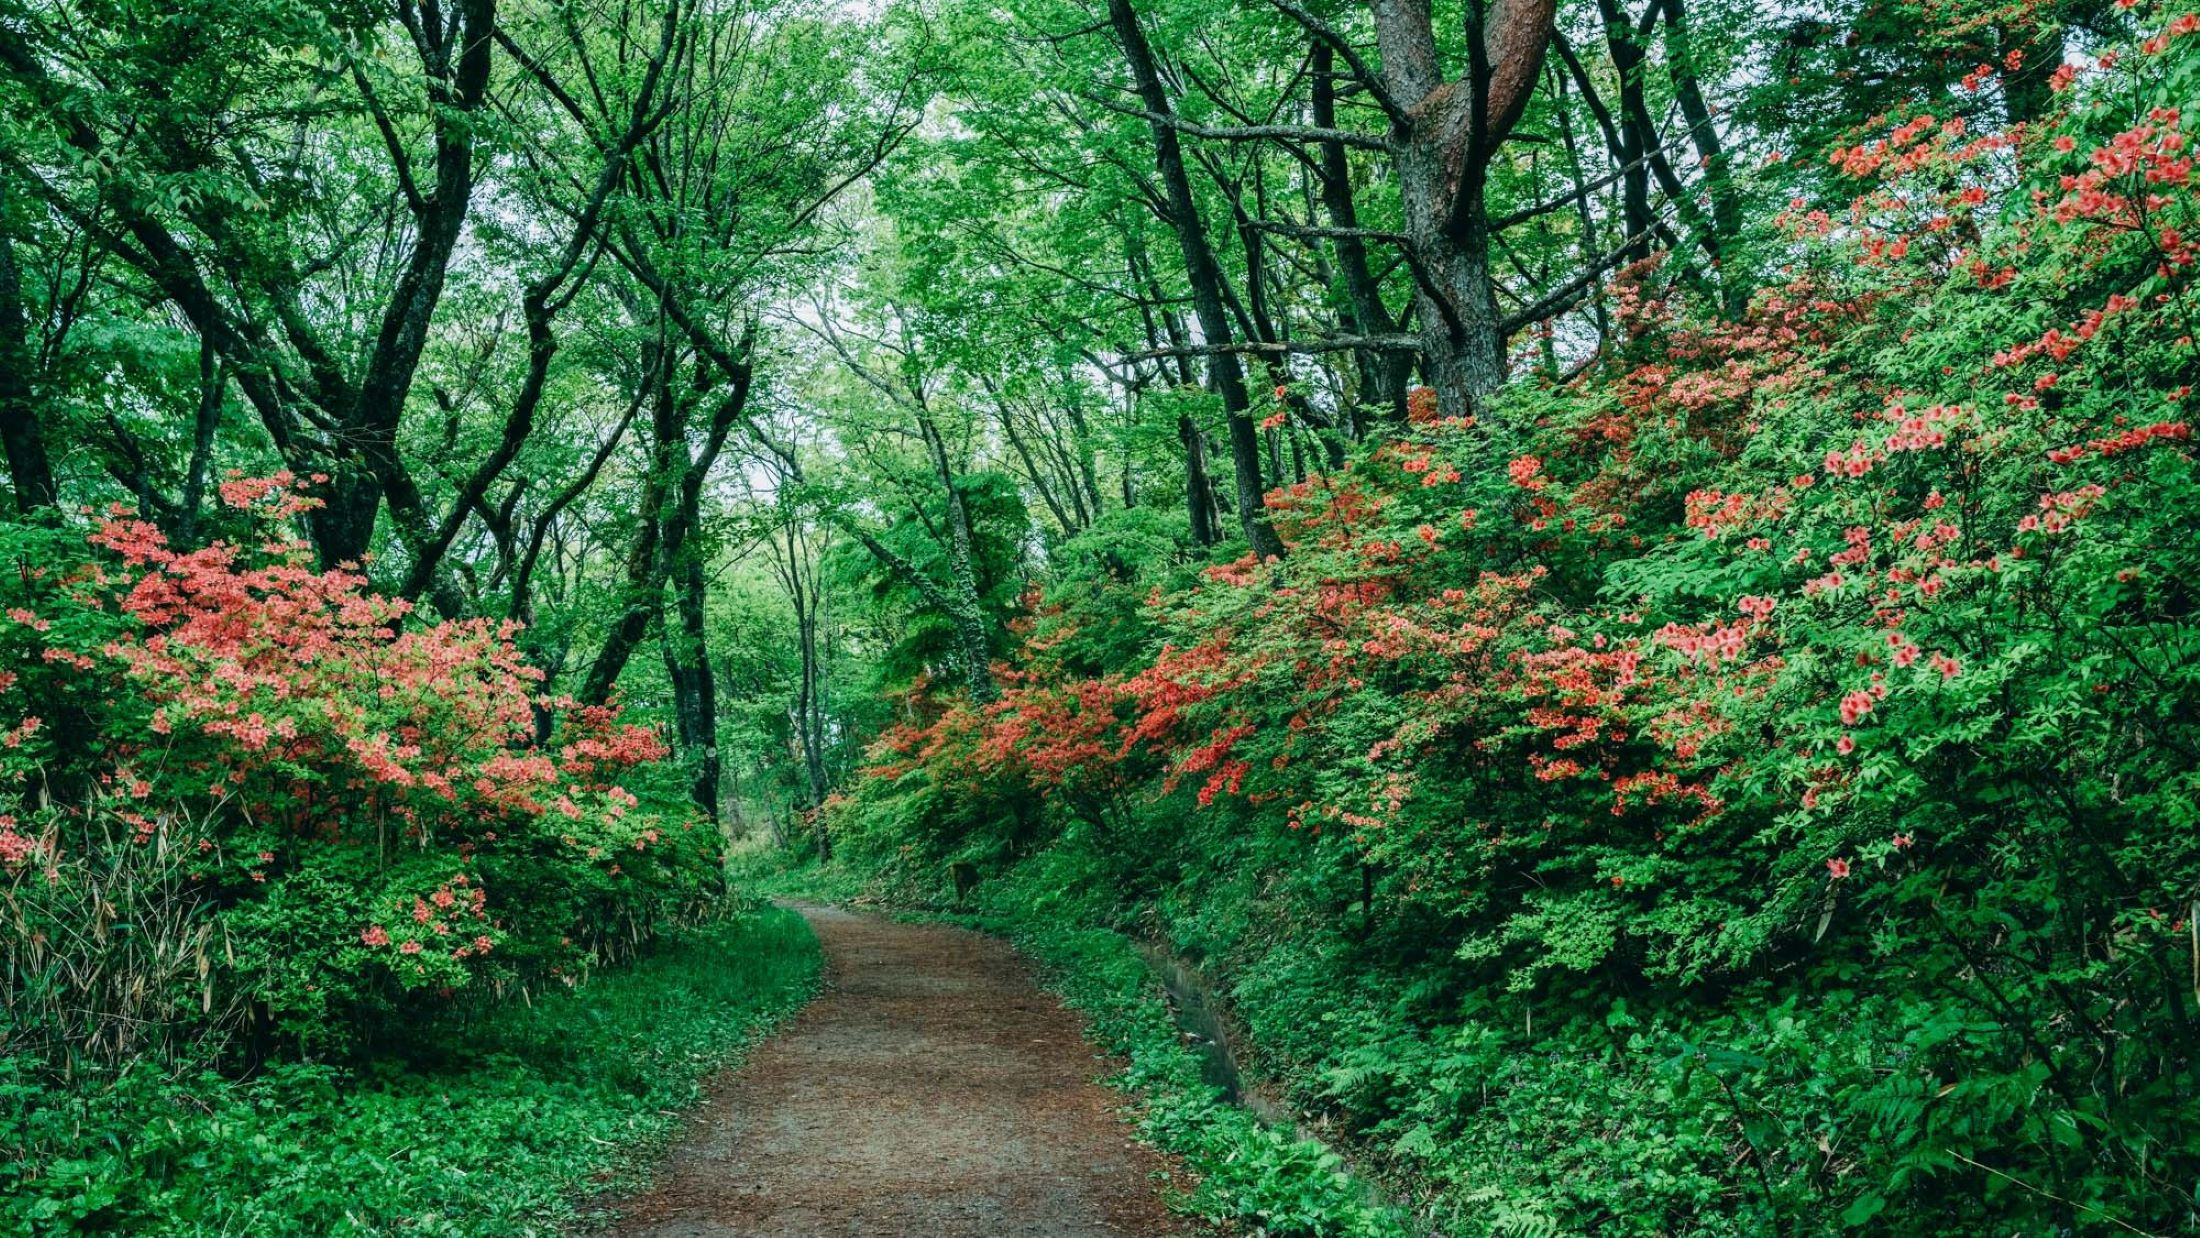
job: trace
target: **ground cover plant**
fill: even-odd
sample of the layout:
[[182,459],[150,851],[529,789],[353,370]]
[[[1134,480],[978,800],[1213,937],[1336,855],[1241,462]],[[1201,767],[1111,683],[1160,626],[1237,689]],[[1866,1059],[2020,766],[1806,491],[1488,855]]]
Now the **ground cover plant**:
[[792,912],[744,911],[666,935],[627,966],[490,1017],[443,1021],[425,1028],[407,1050],[361,1065],[282,1063],[244,1080],[144,1063],[87,1073],[61,1096],[14,1056],[0,1085],[0,1140],[11,1150],[2,1224],[11,1233],[553,1234],[586,1226],[590,1201],[636,1186],[708,1076],[810,995],[820,967],[814,937]]

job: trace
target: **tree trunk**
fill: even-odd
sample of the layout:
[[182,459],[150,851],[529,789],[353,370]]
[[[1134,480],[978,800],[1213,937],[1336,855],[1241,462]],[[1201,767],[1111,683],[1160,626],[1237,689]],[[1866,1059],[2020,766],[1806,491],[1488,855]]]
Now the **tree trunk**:
[[1445,415],[1471,416],[1504,377],[1503,332],[1490,271],[1491,237],[1483,199],[1488,163],[1525,108],[1553,30],[1556,0],[1502,0],[1483,23],[1469,23],[1467,76],[1447,83],[1442,79],[1428,0],[1371,0],[1387,92],[1408,114],[1397,157],[1405,230],[1417,263],[1416,296],[1427,376]]
[[832,853],[830,833],[822,809],[829,792],[829,781],[823,758],[823,710],[818,633],[819,591],[803,575],[807,559],[793,521],[786,526],[787,556],[784,577],[796,615],[800,671],[794,722],[808,791],[807,809],[812,820],[819,862],[830,861]]
[[957,635],[969,690],[976,701],[991,702],[999,693],[991,673],[989,641],[975,573],[973,539],[968,511],[942,437],[929,411],[919,404],[919,425],[937,477],[945,493],[949,533],[948,558],[953,591],[948,615]]
[[[1320,196],[1331,227],[1338,233],[1332,245],[1355,331],[1364,336],[1387,335],[1398,330],[1370,268],[1365,242],[1357,234],[1360,228],[1346,150],[1340,141],[1329,140],[1318,143]],[[1354,353],[1361,378],[1362,403],[1388,408],[1392,417],[1402,420],[1405,414],[1405,395],[1413,358],[1404,352],[1360,349]],[[1336,129],[1334,52],[1327,40],[1315,39],[1312,54],[1312,124],[1321,129]]]
[[195,419],[193,448],[187,467],[177,521],[177,545],[187,549],[196,547],[213,447],[221,415],[226,382],[219,353],[211,342],[202,338],[200,353],[200,397]]
[[16,510],[24,515],[56,504],[58,491],[44,440],[31,381],[33,352],[29,345],[28,326],[12,238],[0,231],[0,448],[4,448]]
[[[398,452],[396,440],[406,399],[427,343],[431,325],[470,206],[475,172],[476,113],[482,111],[490,76],[497,0],[462,0],[460,16],[437,51],[449,74],[445,77],[431,60],[430,95],[434,105],[436,146],[434,187],[414,212],[415,245],[388,301],[346,425],[373,480],[389,503],[393,521],[416,541],[425,538],[430,520],[424,502]],[[372,513],[361,520],[356,513],[339,530],[345,541],[323,549],[324,557],[357,558],[370,549],[357,535],[372,532]],[[346,502],[364,502],[372,487],[356,483]],[[456,602],[437,589],[439,607],[447,609]]]
[[1178,417],[1178,434],[1184,450],[1187,484],[1187,505],[1194,541],[1201,546],[1213,546],[1219,539],[1212,513],[1212,485],[1207,471],[1203,438],[1193,420],[1187,414]]
[[[812,809],[820,808],[830,793],[830,781],[824,758],[824,712],[815,605],[800,622],[802,653],[802,745],[804,765]],[[829,854],[821,851],[821,858],[829,858]]]
[[1709,106],[1701,90],[1683,0],[1663,0],[1667,60],[1677,102],[1697,154],[1711,208],[1711,232],[1723,242],[1718,276],[1725,311],[1732,318],[1746,309],[1753,290],[1751,277],[1731,259],[1731,246],[1742,238],[1744,202],[1733,183],[1730,157],[1725,151]]
[[1614,70],[1619,106],[1615,120],[1618,145],[1610,152],[1616,165],[1622,169],[1624,235],[1634,239],[1623,261],[1631,263],[1647,258],[1657,220],[1650,198],[1652,150],[1659,143],[1644,98],[1642,67],[1644,53],[1636,38],[1632,23],[1615,0],[1598,0],[1604,26],[1608,53]]
[[830,859],[830,847],[821,816],[817,814],[829,793],[829,778],[823,757],[825,708],[819,634],[823,596],[812,574],[812,559],[796,519],[791,513],[783,526],[766,537],[774,570],[787,596],[797,627],[799,666],[796,697],[791,712],[790,755],[801,765],[807,789],[803,807],[818,819],[819,859]]
[[1449,220],[1451,179],[1439,150],[1415,140],[1400,155],[1400,187],[1408,238],[1419,254],[1423,277],[1415,289],[1427,380],[1437,393],[1440,411],[1449,416],[1470,416],[1478,412],[1483,399],[1501,386],[1505,375],[1503,340],[1490,263],[1490,239],[1479,197],[1465,208],[1465,217],[1454,227]]
[[628,552],[620,609],[601,649],[591,664],[578,699],[592,705],[607,703],[627,662],[646,636],[650,622],[661,611],[666,577],[664,567],[680,547],[668,544],[679,520],[678,506],[670,498],[679,481],[678,473],[687,462],[685,411],[669,377],[670,366],[656,368],[658,387],[652,397],[652,440],[650,461],[638,510],[640,523]]
[[[1559,100],[1555,110],[1560,140],[1565,153],[1579,235],[1576,242],[1585,268],[1597,260],[1596,230],[1580,148],[1570,120],[1565,99],[1566,77],[1551,69],[1552,87]],[[1609,311],[1603,297],[1593,295],[1591,301],[1598,333],[1598,345],[1600,349],[1610,340],[1612,335]]]
[[1200,219],[1175,128],[1168,122],[1172,112],[1150,48],[1129,0],[1109,0],[1111,20],[1151,119],[1157,166],[1166,187],[1171,217],[1183,254],[1203,342],[1219,349],[1209,359],[1210,375],[1223,400],[1230,443],[1239,522],[1256,559],[1282,559],[1286,549],[1267,519],[1261,473],[1261,448],[1238,355],[1226,350],[1234,338],[1222,297],[1220,270]]
[[[697,524],[701,491],[734,425],[744,418],[752,384],[747,335],[734,351],[697,359],[691,399],[672,391],[673,364],[668,358],[649,367],[660,385],[652,409],[654,444],[642,503],[643,523],[628,559],[624,608],[591,667],[579,699],[597,705],[608,699],[626,663],[647,632],[648,623],[662,611],[665,590]],[[713,411],[699,447],[689,447],[694,400],[706,395],[721,378],[731,384]]]
[[[707,626],[707,580],[702,559],[691,546],[683,550],[675,576],[677,626],[665,639],[667,667],[673,692],[676,729],[684,761],[689,767],[691,796],[712,821],[719,821],[722,765],[719,751],[714,670],[709,653]],[[698,522],[698,513],[691,509],[684,512],[683,521],[691,527]]]
[[[1097,470],[1097,460],[1092,431],[1082,406],[1082,388],[1066,373],[1063,377],[1063,386],[1066,393],[1065,412],[1070,424],[1072,441],[1070,449],[1074,457],[1077,478],[1082,481],[1085,495],[1089,497],[1089,515],[1086,520],[1088,524],[1102,515],[1104,510],[1103,492]],[[1076,493],[1076,486],[1071,486],[1072,493]]]
[[[1193,381],[1189,358],[1182,350],[1184,341],[1174,315],[1168,310],[1158,281],[1153,278],[1140,249],[1130,237],[1126,238],[1133,277],[1141,281],[1152,304],[1140,306],[1149,348],[1175,350],[1173,356],[1162,362],[1164,380],[1173,364],[1179,386],[1191,386]],[[1191,416],[1180,414],[1176,422],[1186,473],[1187,512],[1194,543],[1205,548],[1219,542],[1219,533],[1212,515],[1212,483],[1208,475],[1203,438]],[[1126,509],[1131,505],[1129,466],[1126,452],[1125,489]]]

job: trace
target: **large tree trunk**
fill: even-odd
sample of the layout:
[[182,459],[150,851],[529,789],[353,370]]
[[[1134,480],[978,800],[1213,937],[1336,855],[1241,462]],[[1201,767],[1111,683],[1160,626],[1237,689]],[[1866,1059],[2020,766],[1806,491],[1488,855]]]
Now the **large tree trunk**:
[[1261,448],[1238,355],[1229,349],[1234,335],[1222,296],[1220,270],[1198,213],[1167,96],[1156,69],[1153,54],[1129,0],[1109,0],[1111,20],[1134,77],[1144,107],[1150,114],[1158,169],[1165,184],[1172,222],[1180,243],[1204,345],[1215,350],[1208,361],[1212,380],[1223,401],[1231,449],[1238,518],[1250,547],[1258,559],[1282,559],[1286,549],[1267,518],[1261,472]]
[[1450,178],[1437,151],[1414,142],[1400,156],[1400,186],[1408,239],[1420,255],[1421,274],[1416,293],[1427,379],[1438,395],[1439,408],[1447,415],[1468,416],[1477,412],[1483,399],[1501,385],[1505,376],[1504,343],[1491,272],[1489,232],[1479,199],[1467,206],[1466,217],[1455,227],[1448,218]]
[[1380,47],[1384,88],[1408,115],[1397,158],[1406,235],[1418,266],[1416,301],[1427,373],[1445,415],[1470,416],[1504,378],[1503,332],[1490,271],[1490,233],[1482,196],[1490,161],[1526,106],[1552,33],[1556,0],[1502,0],[1479,27],[1469,24],[1467,75],[1447,83],[1440,71],[1428,0],[1370,0]]

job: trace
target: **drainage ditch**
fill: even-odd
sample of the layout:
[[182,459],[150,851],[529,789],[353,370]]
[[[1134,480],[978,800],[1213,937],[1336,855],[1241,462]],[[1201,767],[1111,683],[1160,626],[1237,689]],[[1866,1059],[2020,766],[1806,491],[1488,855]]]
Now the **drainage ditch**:
[[1228,1102],[1248,1112],[1264,1124],[1322,1144],[1339,1153],[1369,1203],[1393,1210],[1415,1232],[1431,1238],[1441,1238],[1406,1207],[1353,1165],[1351,1153],[1300,1122],[1275,1093],[1247,1077],[1236,1051],[1225,999],[1195,970],[1162,947],[1140,942],[1137,949],[1151,972],[1163,985],[1170,1013],[1182,1037],[1201,1059],[1203,1080],[1219,1090]]

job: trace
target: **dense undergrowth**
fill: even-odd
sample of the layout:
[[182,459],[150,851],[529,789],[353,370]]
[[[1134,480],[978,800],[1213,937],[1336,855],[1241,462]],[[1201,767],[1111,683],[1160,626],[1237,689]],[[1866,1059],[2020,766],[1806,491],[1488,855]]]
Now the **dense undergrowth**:
[[22,1057],[0,1066],[0,1142],[8,1166],[0,1182],[0,1233],[504,1235],[565,1232],[585,1197],[633,1187],[708,1075],[812,993],[821,963],[814,936],[793,912],[763,908],[666,934],[629,965],[602,972],[585,985],[499,1008],[493,1016],[439,1021],[422,1028],[408,1049],[358,1066],[283,1063],[240,1080],[209,1073],[170,1073],[150,1061],[90,1074],[63,1094],[42,1087]]
[[[453,1215],[438,1147],[460,1148],[474,1199],[520,1168],[483,1223],[524,1227],[586,1168],[597,1124],[684,1078],[602,1079],[557,1055],[610,1040],[623,991],[725,903],[723,812],[896,888],[961,886],[1061,972],[1145,1085],[1155,1135],[1204,1166],[1207,1211],[1307,1233],[1383,1226],[1315,1151],[1275,1140],[1191,1085],[1126,943],[1159,942],[1225,986],[1266,1072],[1445,1232],[1738,1235],[2194,1232],[2200,1207],[2200,465],[2194,456],[2200,19],[2187,0],[1842,0],[1838,3],[1165,3],[839,6],[550,5],[160,4],[40,0],[0,15],[0,428],[15,519],[0,525],[0,1066],[11,1208],[49,1228],[437,1225]],[[526,1148],[518,1092],[578,1123],[554,1149]],[[622,1017],[718,1044],[652,1005]]]
[[1441,418],[1418,392],[1412,422],[1331,472],[1269,496],[1287,559],[1192,567],[1152,513],[1113,514],[1054,554],[995,703],[924,692],[878,746],[870,779],[826,814],[847,852],[907,881],[973,862],[1017,923],[1110,927],[1159,938],[1227,980],[1237,1012],[1300,1104],[1351,1130],[1424,1185],[1423,1210],[1456,1232],[1632,1234],[2178,1232],[2200,1223],[2200,1037],[2200,619],[2200,492],[2187,409],[2196,377],[2191,119],[2200,21],[2179,16],[2118,53],[2055,74],[2056,113],[1997,133],[1923,113],[1886,116],[1830,160],[1856,193],[1843,214],[1796,207],[1778,220],[1788,268],[1739,318],[1719,317],[1649,262],[1617,286],[1625,342],[1567,383],[1520,379],[1472,421]]
[[0,942],[12,983],[0,990],[0,1043],[61,1073],[148,1056],[232,1065],[288,1056],[358,1053],[404,1039],[416,1018],[575,979],[644,945],[658,928],[705,911],[724,893],[718,832],[684,801],[662,737],[605,709],[547,696],[516,643],[517,626],[479,620],[426,623],[346,567],[318,570],[290,520],[319,506],[284,478],[228,481],[225,535],[196,550],[176,550],[153,524],[118,511],[90,534],[32,523],[1,526],[0,713],[0,888],[11,930]]

